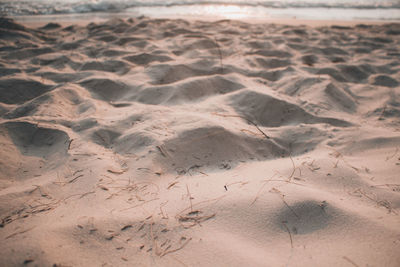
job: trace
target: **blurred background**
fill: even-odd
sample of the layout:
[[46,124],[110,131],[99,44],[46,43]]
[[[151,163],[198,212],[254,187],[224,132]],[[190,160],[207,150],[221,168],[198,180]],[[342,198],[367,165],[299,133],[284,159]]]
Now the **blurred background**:
[[88,15],[97,16],[114,16],[121,13],[133,17],[137,16],[162,17],[211,17],[221,19],[264,19],[268,18],[275,19],[284,19],[291,18],[313,20],[373,20],[400,21],[400,0],[218,0],[214,1],[200,0],[60,0],[56,1],[50,0],[0,0],[0,16],[20,16],[68,14],[70,16]]

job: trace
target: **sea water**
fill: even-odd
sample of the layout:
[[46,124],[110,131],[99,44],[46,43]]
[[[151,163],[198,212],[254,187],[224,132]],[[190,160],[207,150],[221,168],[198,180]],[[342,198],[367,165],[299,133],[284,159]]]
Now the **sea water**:
[[111,13],[128,12],[135,16],[143,15],[153,17],[184,16],[212,16],[224,18],[284,18],[317,19],[360,20],[379,20],[400,21],[400,0],[0,0],[0,16],[42,15],[67,14],[85,14],[101,12]]

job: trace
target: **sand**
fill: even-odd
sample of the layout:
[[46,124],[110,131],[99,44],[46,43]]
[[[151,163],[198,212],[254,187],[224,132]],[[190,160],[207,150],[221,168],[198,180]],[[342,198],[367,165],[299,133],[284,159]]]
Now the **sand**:
[[105,22],[71,25],[53,23],[37,28],[5,19],[0,20],[0,261],[2,266],[400,266],[400,24],[329,26],[288,25],[234,21],[191,21],[179,19],[136,18],[127,20],[115,19]]

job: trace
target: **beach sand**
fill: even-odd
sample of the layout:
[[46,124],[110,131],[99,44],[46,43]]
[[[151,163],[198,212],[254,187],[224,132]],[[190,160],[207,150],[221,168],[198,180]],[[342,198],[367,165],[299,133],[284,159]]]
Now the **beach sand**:
[[52,23],[36,28],[5,19],[0,22],[0,266],[400,266],[400,24],[328,26],[263,23],[247,23],[239,21],[193,21],[178,19],[151,19],[143,17],[125,20],[119,19],[96,23],[71,25]]

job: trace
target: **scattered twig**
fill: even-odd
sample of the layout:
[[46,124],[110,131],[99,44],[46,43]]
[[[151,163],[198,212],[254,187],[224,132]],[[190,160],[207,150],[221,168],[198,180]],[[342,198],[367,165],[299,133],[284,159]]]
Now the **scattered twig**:
[[82,169],[76,171],[71,175],[74,176],[79,172],[82,172],[84,170]]
[[72,183],[78,179],[79,178],[85,176],[82,174],[68,181],[67,183]]
[[41,187],[37,185],[32,185],[35,186],[35,189],[32,190],[27,193],[31,194],[35,191],[38,190],[41,196],[47,198],[47,199],[51,199],[53,198],[46,193],[42,192],[42,191]]
[[62,200],[65,201],[73,197],[78,196],[79,196],[79,199],[81,199],[86,196],[90,194],[92,194],[96,192],[94,191],[89,191],[91,192],[86,192],[82,194],[74,194],[67,197]]
[[282,222],[282,223],[285,228],[287,231],[289,235],[291,244],[291,248],[293,248],[293,242],[291,233],[288,227],[287,226],[285,221]]
[[212,114],[217,116],[226,117],[236,117],[241,118],[245,120],[249,123],[256,127],[259,132],[267,139],[271,139],[270,138],[265,132],[261,130],[257,124],[249,119],[243,116],[238,115],[222,114],[214,112]]
[[168,157],[168,154],[162,145],[158,146],[156,146],[158,150],[159,150],[163,157]]
[[345,256],[342,257],[342,258],[352,264],[353,266],[358,267],[360,266],[358,265],[353,261],[347,257]]
[[17,235],[25,233],[35,228],[36,227],[30,227],[32,228],[28,228],[28,229],[13,233],[13,234],[8,235],[5,239],[8,239],[13,237]]
[[246,129],[242,129],[239,131],[244,132],[246,132],[252,135],[257,136],[264,136],[262,134],[254,132],[250,130]]
[[188,185],[186,185],[187,191],[187,195],[189,199],[190,203],[190,207],[191,213],[193,211],[192,200],[193,199],[189,191]]
[[337,160],[333,167],[333,168],[337,168],[339,161],[340,160]]
[[161,251],[160,253],[159,249],[155,236],[154,238],[153,227],[154,222],[152,218],[152,221],[150,223],[150,236],[152,240],[153,244],[152,246],[155,250],[155,254],[158,256],[161,256]]
[[290,153],[289,156],[293,166],[293,168],[292,172],[288,178],[288,181],[290,181],[294,174],[296,169],[295,164],[291,155]]
[[239,184],[241,185],[239,186],[243,186],[249,183],[249,181],[243,181],[245,182],[241,181],[237,181],[239,182],[233,182],[225,185],[227,186],[227,187],[232,185]]
[[254,199],[251,203],[250,205],[253,205],[256,201],[264,188],[267,184],[267,182],[265,182],[262,187],[261,187],[257,193],[255,198]]
[[197,209],[198,210],[193,210],[193,206],[199,206],[201,204],[214,201],[216,202],[220,200],[226,196],[227,195],[223,195],[223,196],[213,199],[202,201],[198,203],[197,203],[190,207],[186,208],[177,214],[175,217],[178,221],[184,228],[188,228],[192,227],[196,225],[201,225],[200,223],[215,217],[216,214],[214,213],[206,215],[203,215],[203,212]]
[[252,121],[248,119],[246,119],[250,124],[254,125],[257,129],[266,139],[270,139],[270,138],[265,132],[261,130],[257,124]]
[[168,200],[160,204],[160,210],[162,217],[162,219],[169,219],[168,214],[165,214],[163,210],[163,208],[168,202]]
[[223,62],[223,59],[221,49],[219,44],[216,38],[214,38],[214,40],[218,50],[220,59],[221,71],[221,75],[224,71]]
[[175,260],[182,264],[184,267],[188,267],[188,265],[187,265],[183,262],[177,258],[171,255],[169,256],[171,257]]
[[377,185],[371,185],[371,187],[375,187],[386,186],[388,187],[393,186],[400,186],[400,184],[379,184]]
[[215,213],[207,215],[201,215],[202,213],[201,211],[197,210],[189,212],[185,215],[179,215],[178,218],[179,223],[185,228],[189,228],[194,226],[199,225],[201,226],[201,222],[203,222],[215,217],[216,214]]
[[121,231],[124,231],[133,227],[133,225],[129,224],[124,226],[121,228]]
[[172,188],[174,186],[178,183],[179,183],[179,181],[175,181],[175,182],[170,183],[167,188],[168,189]]
[[378,116],[378,120],[383,120],[384,114],[386,110],[387,106],[386,104],[384,107],[385,108],[383,108],[381,113],[379,117]]
[[165,251],[161,253],[160,257],[162,257],[168,254],[173,253],[180,250],[186,246],[192,239],[193,238],[190,238],[185,241],[187,242],[185,242],[179,247],[175,249],[170,250],[166,249]]
[[381,200],[375,199],[366,194],[364,191],[359,188],[355,191],[353,192],[355,193],[359,193],[370,200],[374,202],[379,206],[381,206],[387,209],[389,213],[393,212],[394,214],[398,214],[397,213],[393,208],[390,202],[386,200]]
[[294,215],[298,218],[300,218],[296,212],[289,206],[289,204],[285,201],[284,196],[282,193],[282,192],[275,188],[273,188],[269,191],[273,193],[278,193],[280,196],[283,202]]
[[[250,205],[254,204],[259,197],[259,196],[266,185],[267,183],[272,182],[281,182],[288,183],[301,186],[306,186],[303,184],[298,183],[288,180],[289,179],[285,180],[277,179],[271,179],[277,174],[275,173],[270,179],[262,181],[263,182],[264,182],[263,186],[261,187],[257,193],[255,198],[254,199],[251,203]],[[295,177],[294,177],[294,179],[300,179]]]
[[120,175],[121,174],[122,174],[128,170],[126,169],[119,170],[111,169],[107,169],[107,172],[114,174]]
[[148,203],[159,199],[160,198],[153,198],[155,199],[151,199],[143,202],[137,205],[123,209],[120,210],[120,212],[135,208],[140,206],[144,206],[143,205]]
[[261,192],[264,188],[268,182],[272,180],[272,178],[274,178],[277,173],[276,173],[269,179],[264,181],[263,180],[264,184],[259,190],[256,195],[256,196],[250,205],[253,205],[255,203],[259,196]]
[[72,149],[71,148],[71,144],[74,140],[75,139],[70,139],[68,146],[68,150]]
[[392,158],[398,153],[399,149],[398,147],[397,147],[394,153],[393,154],[393,155],[386,157],[386,160],[384,161],[387,161]]

